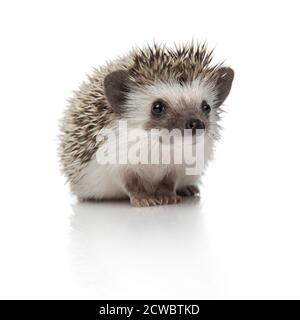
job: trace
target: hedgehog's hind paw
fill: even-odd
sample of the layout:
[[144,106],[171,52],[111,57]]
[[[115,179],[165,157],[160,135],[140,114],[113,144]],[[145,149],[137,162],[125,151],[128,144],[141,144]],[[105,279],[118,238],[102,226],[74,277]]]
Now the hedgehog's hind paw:
[[200,196],[200,191],[198,187],[199,186],[193,185],[189,185],[177,190],[177,194],[181,196],[191,197],[196,196]]

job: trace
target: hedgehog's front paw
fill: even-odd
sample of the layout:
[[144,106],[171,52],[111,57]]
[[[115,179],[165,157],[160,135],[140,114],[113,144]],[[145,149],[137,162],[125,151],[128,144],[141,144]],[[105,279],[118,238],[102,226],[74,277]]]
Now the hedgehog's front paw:
[[198,196],[200,195],[200,191],[198,187],[199,186],[193,185],[189,185],[177,190],[177,194],[181,196]]
[[132,205],[136,207],[146,207],[159,205],[161,204],[160,202],[156,197],[152,196],[140,196],[142,197],[137,196],[133,196],[129,198],[131,199],[130,200],[131,204]]
[[165,194],[157,195],[158,200],[159,200],[161,205],[165,205],[176,204],[182,202],[182,197],[176,194],[171,193],[169,194]]
[[170,194],[166,195],[153,195],[149,196],[137,197],[136,196],[130,197],[130,201],[133,206],[138,207],[145,207],[161,205],[172,204],[180,203],[183,199],[181,197],[175,194]]

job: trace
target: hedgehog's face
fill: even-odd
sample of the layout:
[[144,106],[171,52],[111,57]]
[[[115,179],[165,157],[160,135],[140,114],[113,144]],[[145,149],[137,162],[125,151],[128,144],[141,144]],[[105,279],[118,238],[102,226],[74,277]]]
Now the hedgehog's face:
[[174,129],[179,129],[182,131],[185,129],[190,129],[194,132],[198,129],[207,129],[212,121],[215,121],[215,96],[213,87],[205,84],[200,78],[190,83],[182,84],[176,81],[171,81],[167,83],[163,82],[158,82],[141,89],[137,89],[129,92],[126,104],[126,116],[134,119],[143,124],[143,128],[147,130],[156,129],[166,129],[170,131]]
[[229,93],[234,75],[232,69],[228,68],[221,68],[219,80],[212,82],[200,77],[190,82],[183,83],[172,79],[168,82],[157,81],[149,85],[135,87],[130,84],[127,71],[116,71],[108,75],[105,79],[105,92],[107,97],[115,112],[122,115],[122,119],[127,119],[134,127],[141,127],[146,130],[157,129],[166,129],[170,131],[174,129],[178,129],[182,131],[185,129],[191,129],[193,135],[198,128],[203,130],[207,133],[212,133],[216,130],[219,117],[220,106],[226,98]]

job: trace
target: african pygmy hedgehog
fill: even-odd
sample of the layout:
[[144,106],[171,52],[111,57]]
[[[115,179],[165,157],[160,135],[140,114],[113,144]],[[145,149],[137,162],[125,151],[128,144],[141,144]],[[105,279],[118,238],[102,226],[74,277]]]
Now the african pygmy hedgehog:
[[219,135],[220,107],[229,94],[234,76],[233,70],[222,63],[212,65],[212,51],[208,50],[205,44],[197,44],[193,43],[172,48],[160,45],[148,46],[142,49],[135,49],[125,56],[96,69],[88,79],[73,96],[62,120],[59,152],[64,172],[70,183],[72,191],[82,200],[94,199],[92,200],[129,198],[133,206],[146,206],[168,204],[173,204],[181,201],[181,196],[193,196],[199,193],[197,184],[201,175],[185,175],[184,166],[172,163],[168,165],[160,164],[99,164],[96,154],[107,142],[97,138],[99,133],[105,128],[110,128],[117,133],[116,124],[119,120],[127,120],[128,129],[137,128],[147,132],[152,129],[204,129],[204,138],[205,164],[211,159],[214,143]]

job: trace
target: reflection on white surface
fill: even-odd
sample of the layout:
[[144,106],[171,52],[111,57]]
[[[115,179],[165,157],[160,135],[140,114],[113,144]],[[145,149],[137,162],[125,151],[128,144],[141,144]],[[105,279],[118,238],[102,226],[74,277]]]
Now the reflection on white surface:
[[214,272],[216,266],[209,248],[209,242],[205,233],[205,226],[200,204],[198,199],[190,199],[179,205],[144,208],[133,208],[126,202],[77,203],[73,205],[74,214],[71,218],[71,224],[70,245],[72,270],[76,281],[90,292],[94,290],[98,292],[99,297],[112,298],[172,298],[191,298],[200,297],[203,293],[207,298],[213,291],[215,296],[222,293],[225,283],[216,283]]

